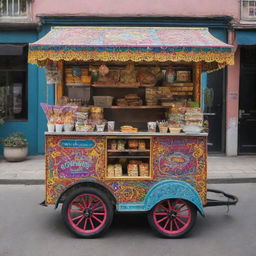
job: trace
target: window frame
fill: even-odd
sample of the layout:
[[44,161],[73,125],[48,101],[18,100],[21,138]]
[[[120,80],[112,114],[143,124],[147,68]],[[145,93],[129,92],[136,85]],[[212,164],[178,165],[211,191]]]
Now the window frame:
[[[256,22],[256,0],[241,0],[240,3],[240,19],[241,21],[252,22]],[[248,7],[248,14],[246,17],[244,14],[244,8],[246,8],[242,5],[244,5],[244,2],[248,2],[248,5],[249,3],[250,2],[254,2],[254,7],[253,5],[254,10],[254,14],[253,16],[249,16],[249,5],[248,6],[247,9]]]
[[[26,15],[3,15],[2,17],[0,13],[0,22],[17,22],[32,21],[32,4],[31,4],[33,0],[26,0]],[[0,0],[0,2],[3,1],[8,1],[6,0]],[[12,0],[14,5],[14,1],[16,0]],[[17,0],[15,1],[19,1],[21,0]],[[13,6],[12,10],[14,8]]]

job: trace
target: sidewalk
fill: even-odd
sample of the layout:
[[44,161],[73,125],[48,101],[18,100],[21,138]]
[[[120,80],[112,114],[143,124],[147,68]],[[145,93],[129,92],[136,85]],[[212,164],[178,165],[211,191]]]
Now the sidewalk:
[[[209,156],[208,161],[208,183],[229,183],[256,182],[256,156],[240,156],[236,157],[214,156]],[[36,156],[31,156],[25,161],[17,163],[10,163],[0,158],[0,184],[44,184],[44,177],[45,173],[44,168],[45,167],[44,160],[44,156],[40,155]]]

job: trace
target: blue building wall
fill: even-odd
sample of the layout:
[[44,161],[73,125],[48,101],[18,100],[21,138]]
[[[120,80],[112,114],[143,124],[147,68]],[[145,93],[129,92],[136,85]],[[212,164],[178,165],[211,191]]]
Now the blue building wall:
[[[45,131],[46,121],[39,104],[41,102],[46,102],[45,72],[43,68],[39,68],[34,65],[28,64],[28,71],[27,84],[28,88],[27,92],[28,94],[28,116],[27,120],[17,121],[6,121],[3,126],[0,127],[0,138],[3,138],[14,132],[23,132],[28,140],[29,142],[29,154],[37,154],[44,153],[43,138],[43,131]],[[39,35],[37,31],[0,31],[0,43],[29,43],[37,41],[41,37],[41,33],[48,33],[47,27],[39,33]],[[53,103],[53,98],[54,96],[52,88],[50,88],[48,98],[50,103]],[[1,147],[0,151],[2,151]]]

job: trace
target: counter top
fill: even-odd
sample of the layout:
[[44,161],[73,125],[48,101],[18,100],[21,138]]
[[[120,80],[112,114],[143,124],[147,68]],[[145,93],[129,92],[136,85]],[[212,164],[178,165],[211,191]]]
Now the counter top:
[[87,136],[134,136],[132,137],[139,136],[196,136],[208,136],[208,133],[170,133],[150,132],[136,132],[132,133],[120,132],[79,132],[73,131],[71,132],[45,132],[45,135],[68,135],[77,136],[75,135],[82,136],[80,135]]

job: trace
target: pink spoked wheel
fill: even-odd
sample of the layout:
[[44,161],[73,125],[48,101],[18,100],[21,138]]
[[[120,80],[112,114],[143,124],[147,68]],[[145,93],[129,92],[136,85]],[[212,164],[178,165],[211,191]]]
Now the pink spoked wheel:
[[166,237],[172,238],[176,238],[181,237],[185,235],[192,229],[195,224],[197,215],[197,210],[195,206],[191,203],[185,200],[181,199],[167,199],[160,202],[154,206],[152,210],[148,214],[148,219],[149,223],[154,231],[155,231],[160,235]]
[[62,208],[62,215],[65,223],[69,230],[74,234],[79,237],[89,238],[96,237],[101,235],[108,229],[111,224],[113,217],[113,206],[110,199],[107,196],[107,195],[100,190],[92,187],[88,187],[86,188],[81,188],[76,190],[69,195],[64,202]]

